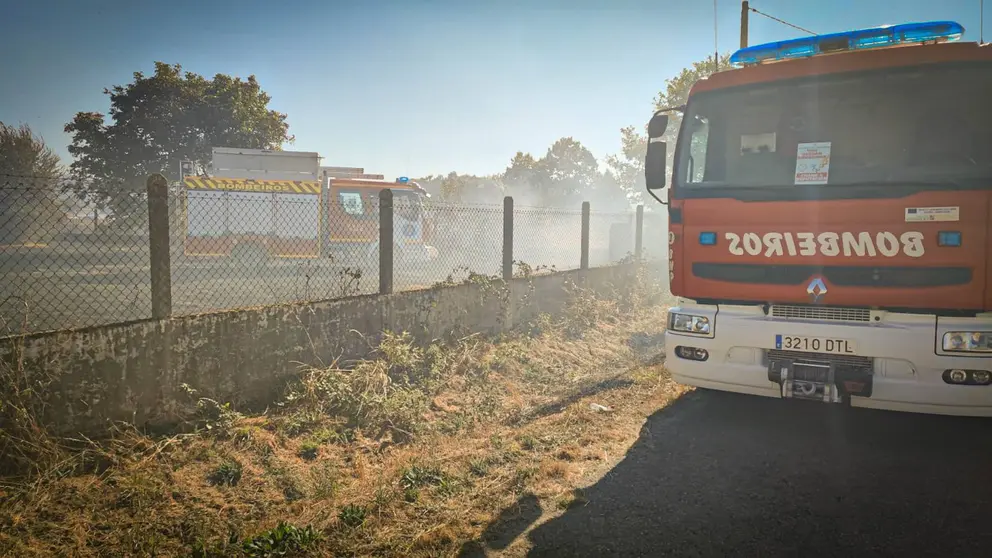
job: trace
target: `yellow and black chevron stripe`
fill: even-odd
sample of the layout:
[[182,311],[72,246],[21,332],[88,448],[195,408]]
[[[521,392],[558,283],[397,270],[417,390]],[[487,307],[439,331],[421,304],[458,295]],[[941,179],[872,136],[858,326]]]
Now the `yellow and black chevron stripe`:
[[228,178],[214,178],[186,177],[183,182],[187,190],[225,191],[271,193],[306,194],[319,194],[321,189],[319,181],[259,180]]

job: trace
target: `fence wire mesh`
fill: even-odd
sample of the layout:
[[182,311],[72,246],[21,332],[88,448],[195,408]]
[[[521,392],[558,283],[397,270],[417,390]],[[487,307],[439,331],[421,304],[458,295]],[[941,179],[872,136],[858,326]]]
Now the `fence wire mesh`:
[[570,209],[541,208],[523,206],[514,208],[514,244],[513,251],[515,260],[524,262],[533,267],[541,267],[561,271],[580,268],[581,259],[581,241],[582,213],[580,208]]
[[0,175],[0,335],[80,327],[146,318],[150,304],[149,267],[146,200],[141,195],[117,197],[113,212],[90,204],[67,192],[60,179],[39,177],[26,178]]
[[415,229],[414,225],[407,223],[397,207],[394,217],[394,233],[398,239],[397,246],[394,256],[394,290],[402,290],[429,286],[442,281],[464,279],[469,272],[487,275],[498,275],[501,271],[503,243],[503,206],[450,203],[431,201],[424,208],[426,234],[421,238],[407,238]]
[[178,203],[170,204],[176,214],[171,220],[173,314],[182,315],[225,309],[328,299],[371,293],[378,290],[377,274],[378,202],[376,198],[363,200],[363,206],[343,205],[336,200],[323,200],[317,195],[201,191],[177,191]]
[[[238,308],[331,299],[379,292],[379,188],[322,196],[316,192],[278,194],[257,192],[188,190],[179,184],[170,187],[168,200],[170,241],[172,315],[185,315]],[[115,196],[113,203],[91,204],[65,191],[57,179],[0,177],[0,335],[89,326],[151,317],[150,262],[147,195]],[[498,275],[502,274],[504,206],[445,203],[400,191],[393,198],[393,290],[399,291],[464,279],[469,274]],[[580,208],[558,209],[517,206],[513,213],[513,259],[539,271],[578,269],[581,261],[582,212]],[[589,265],[595,267],[618,262],[634,253],[635,212],[596,212],[590,212]],[[644,215],[644,254],[651,259],[667,256],[668,245],[663,215]]]
[[671,247],[669,240],[667,214],[662,211],[655,211],[649,212],[645,211],[643,219],[643,258],[649,262],[666,263],[669,258]]

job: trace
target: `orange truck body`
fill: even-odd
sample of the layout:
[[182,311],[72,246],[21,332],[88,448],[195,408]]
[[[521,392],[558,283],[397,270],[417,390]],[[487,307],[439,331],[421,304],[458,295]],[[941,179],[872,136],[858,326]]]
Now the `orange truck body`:
[[[692,386],[772,397],[809,399],[885,410],[992,417],[992,46],[969,43],[930,43],[838,52],[762,63],[717,73],[694,84],[685,107],[668,196],[669,280],[678,302],[669,312],[666,365],[676,380]],[[659,188],[661,172],[649,146],[648,187]]]
[[[695,239],[704,231],[721,231],[717,246],[703,246],[693,242],[674,241],[671,248],[671,289],[674,294],[692,299],[808,303],[807,282],[820,273],[829,294],[822,299],[832,305],[977,311],[992,311],[992,179],[983,190],[926,190],[900,197],[761,202],[722,198],[685,199],[676,188],[670,191],[670,229],[676,239]],[[849,52],[774,63],[718,73],[694,84],[689,99],[704,92],[848,72],[879,71],[910,66],[970,63],[988,64],[985,71],[992,71],[992,46],[979,46],[973,43],[952,43]],[[843,238],[838,238],[838,254],[826,256],[817,237],[815,250],[789,250],[785,235],[790,232],[795,245],[802,241],[797,235],[810,232],[818,237],[823,233],[868,234],[875,248],[876,256],[858,256],[856,251],[844,249]],[[879,253],[878,233],[890,233],[897,238],[914,231],[922,234],[923,251],[921,255],[901,249],[889,258]],[[959,222],[906,222],[906,208],[957,207],[960,211]],[[754,234],[762,239],[760,255],[734,254],[727,249],[726,233],[735,233],[743,243],[745,234]],[[962,233],[962,247],[938,247],[938,233],[949,228]],[[769,248],[763,239],[767,233],[782,233],[782,249]],[[916,270],[944,270],[929,277],[920,274],[919,281],[905,280]],[[736,276],[739,280],[720,279],[724,276]],[[934,107],[936,119],[941,108]]]
[[[401,200],[405,199],[414,205],[420,204],[421,195],[415,184],[363,179],[329,178],[324,185],[316,181],[266,180],[212,177],[185,177],[182,204],[182,226],[184,230],[184,253],[188,256],[229,256],[246,247],[269,258],[316,258],[337,257],[343,260],[365,255],[377,246],[379,233],[378,205],[381,190],[393,190],[396,210],[402,219]],[[402,246],[425,245],[430,239],[431,228],[428,217],[422,211],[413,218],[402,222],[398,242]]]

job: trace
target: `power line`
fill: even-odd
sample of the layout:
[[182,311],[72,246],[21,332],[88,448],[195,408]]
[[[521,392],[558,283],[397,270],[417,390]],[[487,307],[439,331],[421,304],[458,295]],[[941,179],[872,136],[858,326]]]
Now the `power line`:
[[785,25],[812,35],[817,35],[817,33],[794,24],[785,21],[770,15],[762,12],[754,8],[749,6],[750,11],[768,18]]

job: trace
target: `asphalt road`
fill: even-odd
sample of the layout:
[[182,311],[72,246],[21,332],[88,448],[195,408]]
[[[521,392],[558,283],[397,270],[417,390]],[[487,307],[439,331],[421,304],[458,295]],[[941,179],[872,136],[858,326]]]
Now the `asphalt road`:
[[697,390],[648,418],[639,439],[622,462],[584,493],[589,502],[532,530],[532,556],[770,556],[793,555],[816,556],[969,556],[992,555],[992,420],[879,412]]

